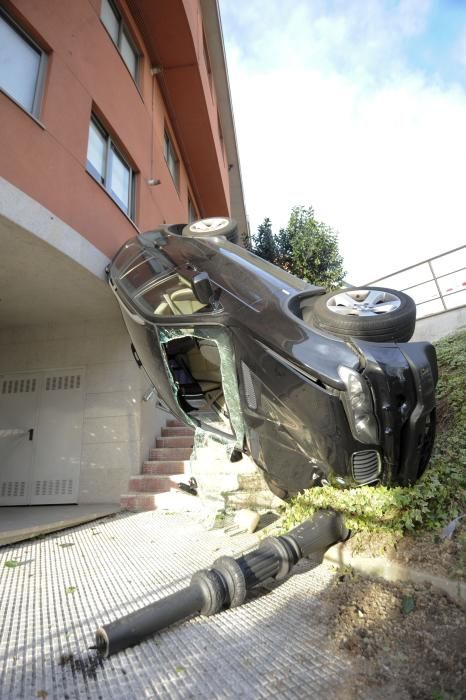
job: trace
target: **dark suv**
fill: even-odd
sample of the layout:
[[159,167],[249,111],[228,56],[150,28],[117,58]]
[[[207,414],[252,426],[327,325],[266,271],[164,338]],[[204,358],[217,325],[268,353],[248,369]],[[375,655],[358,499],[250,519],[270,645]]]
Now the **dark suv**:
[[433,345],[423,342],[408,343],[415,325],[415,303],[402,292],[381,288],[345,289],[325,294],[325,290],[302,281],[235,244],[236,228],[232,220],[219,218],[199,221],[189,225],[165,225],[133,238],[120,249],[108,269],[108,281],[119,302],[138,363],[142,364],[165,406],[180,420],[225,438],[236,455],[245,451],[263,471],[272,490],[282,496],[326,482],[348,487],[379,482],[388,485],[409,485],[416,481],[426,468],[432,449],[435,429],[435,388],[438,370]]

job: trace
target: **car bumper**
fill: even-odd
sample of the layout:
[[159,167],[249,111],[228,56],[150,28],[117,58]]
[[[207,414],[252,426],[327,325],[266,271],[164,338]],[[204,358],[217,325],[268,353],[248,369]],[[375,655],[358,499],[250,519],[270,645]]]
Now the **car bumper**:
[[421,476],[428,462],[433,445],[435,430],[435,388],[438,377],[435,349],[431,344],[422,342],[391,344],[353,341],[364,361],[364,375],[371,385],[376,414],[379,424],[379,439],[382,456],[381,481],[387,485],[411,485]]

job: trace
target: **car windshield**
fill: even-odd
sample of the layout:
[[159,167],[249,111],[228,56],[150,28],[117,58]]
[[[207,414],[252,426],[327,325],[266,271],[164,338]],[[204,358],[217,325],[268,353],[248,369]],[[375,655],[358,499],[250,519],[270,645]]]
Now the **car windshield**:
[[120,249],[112,264],[111,273],[113,278],[130,298],[137,294],[143,289],[158,279],[163,279],[173,273],[174,269],[173,261],[163,252],[155,248],[142,248],[138,241],[131,241]]
[[127,292],[131,294],[145,286],[157,276],[165,275],[169,273],[172,268],[168,263],[164,265],[164,261],[157,257],[141,255],[121,277],[121,283]]

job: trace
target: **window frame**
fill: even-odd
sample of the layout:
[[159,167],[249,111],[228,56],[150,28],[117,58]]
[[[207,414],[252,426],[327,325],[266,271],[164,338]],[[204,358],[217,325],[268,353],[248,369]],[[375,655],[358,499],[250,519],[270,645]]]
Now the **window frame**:
[[211,93],[212,98],[213,96],[213,77],[211,64],[210,57],[204,29],[202,33],[203,43],[203,51],[204,61],[208,77],[209,86]]
[[[177,153],[173,140],[169,131],[165,125],[164,132],[164,149],[163,147],[164,158],[173,181],[177,191],[179,191],[180,181],[180,160]],[[175,165],[175,173],[173,173],[170,164],[169,159],[167,156],[167,151],[172,154]]]
[[218,109],[217,110],[217,125],[222,155],[223,160],[225,163],[225,145],[222,126]]
[[[154,323],[159,324],[161,319],[169,319],[170,324],[181,322],[190,324],[192,318],[204,321],[209,317],[219,314],[224,309],[219,305],[210,305],[206,308],[201,304],[198,310],[186,312],[178,306],[176,302],[195,301],[195,299],[183,300],[172,299],[172,295],[178,292],[188,290],[193,296],[192,285],[192,280],[194,273],[190,274],[184,269],[182,274],[175,266],[171,271],[167,269],[164,273],[157,275],[156,279],[149,281],[135,290],[130,298],[137,313]],[[153,307],[154,302],[150,303],[144,298],[153,291],[158,295],[157,306]],[[164,302],[171,308],[171,313],[154,313]],[[176,289],[167,292],[167,285],[172,286],[173,282],[177,282]],[[221,289],[213,282],[216,290]],[[167,298],[169,297],[171,305]]]
[[[92,125],[98,130],[100,134],[105,140],[105,155],[104,172],[103,177],[88,158],[89,142],[88,136],[88,149],[86,155],[86,170],[97,183],[101,186],[117,205],[121,210],[131,221],[135,221],[135,185],[137,173],[123,154],[121,150],[93,111],[89,123],[89,134]],[[112,150],[129,170],[128,201],[128,211],[125,211],[124,204],[110,188],[111,176],[112,171],[110,154],[111,155]]]
[[4,20],[19,36],[23,41],[39,53],[39,63],[31,110],[17,100],[14,95],[10,94],[7,90],[0,86],[0,91],[13,101],[18,106],[35,119],[39,119],[41,111],[44,92],[46,71],[47,69],[48,56],[46,52],[15,20],[3,7],[0,7],[0,18]]
[[[138,48],[127,23],[122,13],[113,0],[101,0],[100,15],[100,20],[112,42],[119,54],[121,59],[136,85],[139,87],[140,81],[140,64],[142,55]],[[118,24],[118,35],[116,43],[102,18],[102,10],[104,3],[106,1],[117,18]],[[123,35],[124,35],[135,55],[136,60],[135,75],[132,72],[123,56],[121,44]]]
[[[198,220],[201,217],[199,217],[197,208],[195,204],[192,196],[188,193],[188,224]],[[191,219],[192,215],[194,215],[193,218],[192,217]]]

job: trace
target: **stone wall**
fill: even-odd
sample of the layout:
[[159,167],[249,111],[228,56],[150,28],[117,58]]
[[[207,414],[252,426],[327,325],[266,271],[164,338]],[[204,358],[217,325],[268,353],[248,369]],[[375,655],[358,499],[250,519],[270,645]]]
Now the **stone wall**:
[[436,315],[423,318],[417,320],[414,334],[412,340],[415,341],[425,341],[432,342],[437,340],[462,328],[466,328],[466,306],[455,309],[452,309]]

